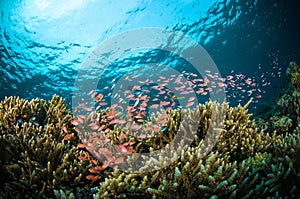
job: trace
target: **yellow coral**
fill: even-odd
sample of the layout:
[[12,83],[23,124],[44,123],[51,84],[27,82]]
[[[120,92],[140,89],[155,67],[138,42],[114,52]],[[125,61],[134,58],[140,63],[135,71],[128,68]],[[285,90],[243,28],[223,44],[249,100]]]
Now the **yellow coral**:
[[[176,160],[171,164],[158,170],[146,172],[150,165],[159,166],[168,158],[167,154],[161,154],[160,158],[147,160],[146,164],[141,164],[139,172],[132,174],[117,170],[112,172],[110,176],[100,183],[99,192],[93,197],[104,198],[135,198],[140,197],[151,198],[248,198],[289,196],[292,198],[300,194],[297,183],[299,179],[300,167],[296,162],[299,158],[299,152],[300,134],[291,134],[292,130],[285,135],[265,132],[256,127],[253,120],[249,120],[251,115],[247,113],[248,102],[245,106],[230,107],[226,104],[217,104],[210,101],[203,105],[199,105],[194,109],[173,110],[169,112],[168,125],[167,130],[159,134],[155,138],[151,137],[141,140],[136,140],[136,151],[141,152],[147,151],[147,146],[158,150],[162,145],[171,150]],[[175,122],[184,114],[188,121],[194,120],[196,115],[200,115],[198,122],[199,126],[193,142],[187,148],[181,142],[177,148],[183,149],[180,154],[176,154],[174,146],[157,141],[162,140],[171,141],[179,128],[180,123],[186,131],[190,131],[189,122]],[[208,125],[214,125],[217,119],[213,117],[212,112],[225,111],[225,118],[220,130],[216,144],[213,136],[207,139],[206,145],[215,144],[205,157],[200,156],[206,147],[203,147],[205,137],[209,137],[208,131]],[[111,134],[118,133],[111,130]]]
[[292,74],[291,81],[295,88],[298,88],[296,89],[300,88],[300,73],[298,72],[296,72]]
[[300,87],[300,69],[298,65],[294,62],[290,62],[289,68],[287,69],[286,73],[291,76],[291,82],[293,86],[297,89],[299,89]]
[[[71,122],[72,116],[69,110],[65,107],[63,99],[55,95],[50,101],[46,102],[45,100],[35,99],[29,101],[14,97],[5,98],[0,104],[0,192],[1,198],[54,198],[55,190],[62,192],[70,191],[71,187],[82,185],[86,171],[87,163],[81,162],[77,158],[80,154],[77,148],[78,137],[73,136],[74,130]],[[66,135],[72,135],[71,138],[66,139]]]

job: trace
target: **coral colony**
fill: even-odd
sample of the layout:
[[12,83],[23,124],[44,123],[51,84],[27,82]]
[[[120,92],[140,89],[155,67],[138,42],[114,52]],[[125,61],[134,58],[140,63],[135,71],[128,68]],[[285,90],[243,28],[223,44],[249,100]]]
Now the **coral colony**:
[[[97,90],[88,92],[97,111],[93,111],[93,106],[83,100],[75,109],[76,117],[67,109],[63,99],[55,95],[48,101],[37,99],[29,101],[13,97],[6,98],[0,104],[0,168],[1,181],[0,196],[4,198],[135,198],[251,198],[282,197],[295,198],[300,195],[300,113],[300,70],[298,65],[292,61],[286,73],[291,80],[284,94],[276,101],[269,118],[253,120],[248,112],[248,106],[261,98],[264,92],[261,87],[269,84],[264,77],[259,81],[241,74],[231,75],[221,78],[209,71],[201,78],[195,74],[184,72],[177,76],[160,76],[158,83],[145,79],[143,85],[132,88],[133,93],[118,85],[123,92],[110,97],[116,100],[116,104],[109,104],[109,96]],[[185,146],[185,142],[179,142],[179,155],[175,152],[173,158],[161,153],[160,161],[153,159],[143,160],[138,172],[126,172],[119,169],[126,162],[129,166],[134,157],[129,158],[125,155],[137,153],[150,153],[163,147],[174,148],[171,143],[179,129],[183,131],[182,139],[191,140],[189,146]],[[240,98],[242,104],[232,108],[228,103],[217,103],[211,100],[198,104],[196,98],[187,95],[191,92],[196,92],[198,96],[208,97],[211,92],[216,92],[222,88],[226,88],[229,98]],[[219,134],[216,144],[211,138],[204,142],[204,138],[208,133],[210,125],[214,126],[213,121],[222,121],[211,113],[224,112],[223,122],[220,122],[221,128],[212,128],[211,134]],[[193,121],[199,117],[196,133],[191,137],[188,132],[192,129],[188,121]],[[203,150],[204,143],[213,148],[203,158],[199,154],[199,150]],[[161,167],[166,157],[176,159],[166,167]],[[181,95],[175,95],[167,86],[171,82],[176,85],[176,92]],[[148,165],[155,166],[160,169],[147,171]],[[180,104],[179,99],[187,97],[185,105]],[[126,77],[128,81],[134,79],[137,74]],[[183,75],[189,81],[182,81]],[[180,121],[184,114],[186,120]]]

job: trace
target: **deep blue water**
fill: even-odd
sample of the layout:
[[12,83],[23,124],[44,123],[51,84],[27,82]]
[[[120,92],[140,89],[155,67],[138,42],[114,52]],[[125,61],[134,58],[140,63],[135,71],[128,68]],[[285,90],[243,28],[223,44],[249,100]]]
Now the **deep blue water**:
[[[228,87],[227,100],[232,104],[243,103],[248,99],[247,92],[254,88],[256,93],[252,97],[259,95],[253,107],[260,103],[270,103],[273,98],[277,96],[284,81],[285,71],[290,61],[300,63],[299,46],[300,42],[299,33],[299,15],[297,1],[284,1],[278,0],[266,1],[262,0],[252,1],[231,0],[217,1],[210,0],[192,1],[142,1],[134,0],[129,2],[119,1],[70,0],[66,1],[56,0],[0,0],[0,101],[6,96],[13,95],[28,99],[37,98],[49,99],[55,93],[67,99],[67,103],[71,103],[72,96],[79,95],[74,88],[74,81],[80,79],[89,79],[91,75],[77,77],[78,72],[86,59],[95,49],[98,45],[119,34],[141,28],[157,27],[168,30],[173,30],[185,35],[203,47],[214,61],[222,77],[238,74],[243,74],[243,81],[249,76],[257,85],[250,87],[243,84],[240,89],[238,84],[232,88]],[[139,64],[163,62],[174,66],[173,68],[179,72],[192,70],[177,57],[159,52],[153,51],[137,55],[131,55],[115,62],[102,71],[98,87],[104,94],[103,86],[113,86],[115,81],[120,79],[130,70]],[[247,90],[244,94],[238,90]]]

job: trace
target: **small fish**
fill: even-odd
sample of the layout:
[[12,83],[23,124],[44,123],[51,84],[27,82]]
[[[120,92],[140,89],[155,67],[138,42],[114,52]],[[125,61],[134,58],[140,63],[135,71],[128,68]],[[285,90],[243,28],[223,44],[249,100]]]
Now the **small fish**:
[[79,143],[78,145],[77,143],[77,148],[82,149],[86,148],[85,147],[85,145],[81,143]]
[[93,110],[92,109],[91,107],[85,107],[84,110],[89,112]]
[[98,165],[94,167],[97,171],[99,171],[103,170],[108,167],[108,164],[106,163],[104,163],[100,166]]
[[91,180],[92,182],[93,183],[98,180],[98,176],[92,175],[87,175],[86,178],[87,180]]
[[108,104],[105,102],[100,102],[99,104],[102,106],[106,106]]
[[87,106],[87,103],[80,103],[79,106],[83,107]]
[[129,94],[131,95],[126,96],[127,99],[134,99],[134,94]]
[[153,104],[149,107],[151,108],[155,108],[156,109],[160,106],[157,104]]
[[128,154],[135,153],[135,150],[126,148],[124,145],[119,145],[118,147],[121,153],[124,154]]
[[190,107],[195,103],[193,101],[189,101],[186,106],[186,108]]
[[97,174],[99,174],[99,170],[95,169],[97,168],[92,167],[88,169],[90,173]]
[[160,95],[165,94],[165,92],[166,91],[162,90],[157,93]]
[[230,80],[234,78],[232,77],[234,76],[230,75],[225,78],[228,80]]
[[183,95],[190,93],[187,91],[183,91],[179,94],[185,94]]
[[188,99],[189,102],[194,101],[195,97],[193,96]]
[[166,101],[160,101],[160,106],[166,106],[170,104],[170,102]]
[[95,102],[98,102],[102,100],[103,98],[103,94],[99,93],[94,99]]
[[80,156],[77,158],[81,161],[86,161],[88,159],[82,156]]
[[258,94],[254,97],[258,99],[263,97],[261,96],[263,95]]
[[113,163],[115,164],[119,164],[123,162],[124,162],[124,157],[118,157],[120,158],[116,158]]
[[126,120],[123,120],[119,119],[118,124],[126,124],[127,123]]
[[70,140],[73,136],[73,134],[68,134],[64,136],[65,141],[66,140]]
[[89,152],[85,151],[84,154],[87,158],[91,158],[91,154],[90,156]]
[[165,111],[169,111],[173,108],[172,107],[169,107],[165,108]]
[[94,165],[94,166],[98,165],[97,161],[93,159],[89,161],[91,162],[90,163]]
[[109,149],[105,148],[99,148],[98,151],[103,154],[111,154],[112,153]]

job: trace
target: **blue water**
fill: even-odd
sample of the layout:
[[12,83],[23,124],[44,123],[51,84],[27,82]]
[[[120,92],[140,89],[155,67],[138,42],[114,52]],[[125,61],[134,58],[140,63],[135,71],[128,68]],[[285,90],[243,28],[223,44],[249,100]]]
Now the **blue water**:
[[[83,62],[95,49],[99,45],[108,39],[124,32],[140,28],[155,27],[177,31],[189,37],[202,46],[212,58],[223,77],[240,73],[259,82],[258,88],[262,90],[263,97],[256,103],[269,103],[280,91],[280,86],[284,81],[285,71],[290,61],[300,62],[299,46],[300,40],[298,36],[300,28],[297,21],[300,17],[298,13],[297,1],[283,1],[279,0],[267,1],[260,0],[254,1],[225,1],[204,0],[198,1],[143,1],[135,0],[128,2],[123,1],[69,0],[64,1],[58,0],[0,0],[0,101],[6,96],[13,95],[28,99],[39,98],[49,99],[55,93],[65,98],[70,105],[75,92],[74,82]],[[162,61],[161,54],[144,54],[140,58],[132,57],[126,61],[113,64],[102,74],[98,87],[112,86],[112,80],[120,78],[128,70],[140,63],[149,63]],[[247,99],[233,89],[227,92],[229,102],[234,105]],[[174,67],[179,71],[187,69],[182,65]],[[175,64],[179,61],[169,60],[169,63]],[[262,86],[264,82],[269,82],[268,86]]]

